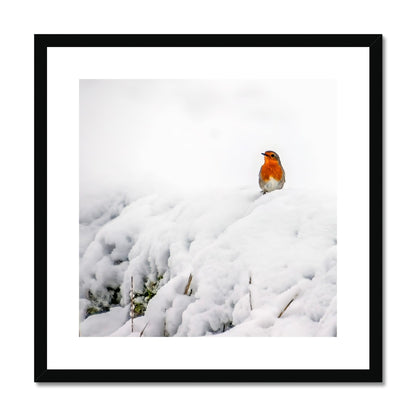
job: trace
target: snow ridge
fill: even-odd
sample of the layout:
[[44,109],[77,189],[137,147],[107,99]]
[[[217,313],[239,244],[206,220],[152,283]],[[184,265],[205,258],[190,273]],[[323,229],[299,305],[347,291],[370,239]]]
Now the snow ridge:
[[[336,212],[336,200],[334,196],[308,191],[286,189],[263,195],[251,189],[238,189],[190,196],[170,193],[144,195],[131,202],[125,198],[114,202],[102,201],[103,209],[98,209],[96,203],[90,214],[84,210],[82,218],[90,216],[90,221],[80,226],[80,241],[85,247],[80,252],[80,332],[82,336],[336,336],[336,265],[337,261]],[[129,296],[131,276],[133,276],[134,292],[147,295],[146,302],[134,320],[134,330],[132,334],[129,314]],[[113,213],[102,220],[106,207],[110,207]]]

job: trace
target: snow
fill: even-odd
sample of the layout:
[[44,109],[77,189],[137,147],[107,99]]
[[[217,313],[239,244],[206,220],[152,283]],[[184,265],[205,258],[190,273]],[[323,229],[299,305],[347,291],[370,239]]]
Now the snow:
[[113,307],[110,311],[106,313],[96,314],[89,317],[88,319],[84,320],[80,326],[80,336],[105,336],[109,335],[119,328],[127,320],[128,314],[128,307]]
[[[332,193],[288,188],[262,195],[259,189],[240,187],[220,190],[214,193],[209,190],[190,193],[169,191],[136,193],[136,196],[119,194],[92,199],[81,199],[80,233],[80,336],[337,336],[336,271],[337,257],[336,196]],[[151,284],[157,290],[147,303],[144,315],[135,317],[133,335],[128,314],[130,284],[133,275],[134,292],[142,292]],[[109,311],[88,316],[87,309],[94,302]],[[119,287],[120,291],[117,301],[115,295]]]

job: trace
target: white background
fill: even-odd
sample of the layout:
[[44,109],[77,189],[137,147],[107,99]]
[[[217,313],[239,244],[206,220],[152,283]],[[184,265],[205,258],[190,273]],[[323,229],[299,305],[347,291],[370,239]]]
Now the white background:
[[[48,53],[48,337],[48,368],[347,368],[368,368],[368,277],[365,273],[368,268],[368,215],[368,48],[208,48],[147,48],[143,49],[117,48],[49,48]],[[335,116],[328,108],[328,104],[337,107],[336,126],[327,137],[318,138],[314,132],[311,139],[318,150],[316,155],[309,151],[310,159],[323,164],[335,182],[338,175],[338,200],[337,223],[338,254],[337,293],[338,325],[336,338],[279,338],[225,339],[218,342],[205,338],[162,340],[155,338],[140,342],[136,339],[86,338],[78,337],[78,283],[78,197],[79,193],[78,178],[79,151],[86,143],[78,144],[79,80],[93,77],[105,79],[128,79],[134,77],[141,79],[211,79],[217,77],[231,80],[252,78],[269,84],[272,77],[282,84],[288,79],[305,84],[302,95],[298,93],[298,99],[311,100],[310,86],[320,79],[337,85],[337,94],[329,95],[333,102],[322,104],[322,96],[312,104],[320,108],[309,112],[324,124],[333,125]],[[302,139],[297,139],[298,146],[287,146],[286,155],[288,162],[302,152]],[[127,140],[129,151],[139,153],[140,145],[134,145]],[[80,163],[80,183],[89,176]],[[359,169],[351,170],[351,157],[354,153]],[[116,111],[122,111],[119,106],[108,115],[117,121]],[[61,308],[63,292],[66,299],[65,310],[57,314]],[[247,148],[247,143],[234,144],[242,151]],[[159,146],[165,147],[171,139],[168,135]],[[137,348],[137,353],[122,354],[132,348]],[[139,168],[132,176],[144,177]],[[305,117],[299,117],[298,124],[307,123]],[[143,363],[142,356],[155,357]],[[243,162],[247,168],[251,162],[248,157]],[[305,165],[314,168],[312,161],[305,161]],[[94,147],[95,152],[101,152],[102,145]],[[104,136],[106,144],[115,140]],[[214,179],[206,184],[218,186]],[[319,115],[319,110],[323,111],[328,119]],[[233,140],[224,137],[224,145]],[[183,156],[175,154],[179,164]],[[209,140],[199,140],[200,147]],[[172,62],[168,68],[163,65],[166,61]],[[260,149],[265,145],[258,138]],[[317,189],[324,188],[320,180]],[[120,164],[114,160],[107,165]],[[91,164],[97,165],[92,155]],[[291,111],[300,111],[301,105]],[[292,134],[292,125],[286,135]],[[332,146],[332,152],[324,149]],[[216,166],[221,169],[219,159]]]
[[[4,292],[2,307],[2,406],[11,414],[41,412],[46,415],[64,415],[134,411],[149,412],[144,403],[150,403],[151,412],[211,415],[213,411],[224,413],[259,414],[271,411],[288,414],[350,415],[359,408],[359,414],[389,414],[401,408],[410,415],[415,409],[413,398],[415,362],[414,357],[414,295],[416,287],[414,273],[415,197],[410,181],[415,151],[414,98],[416,91],[413,78],[416,68],[413,51],[415,38],[411,2],[354,1],[342,2],[324,1],[258,2],[212,0],[204,6],[192,1],[158,2],[119,1],[116,6],[113,2],[93,1],[49,2],[45,1],[12,3],[2,9],[0,25],[2,33],[1,98],[2,176],[2,272]],[[233,385],[207,386],[79,385],[37,386],[33,382],[33,33],[383,33],[385,37],[385,190],[386,194],[385,249],[385,385]]]

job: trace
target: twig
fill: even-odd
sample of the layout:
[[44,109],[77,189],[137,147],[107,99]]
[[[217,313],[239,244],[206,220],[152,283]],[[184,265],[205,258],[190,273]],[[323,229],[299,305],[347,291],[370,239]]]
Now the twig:
[[142,337],[143,334],[149,323],[148,321],[140,333],[140,337]]
[[297,296],[296,294],[289,302],[285,307],[280,313],[278,316],[278,318],[282,318],[281,317],[291,304],[295,299]]
[[188,294],[188,290],[189,290],[192,279],[192,274],[189,275],[191,276],[189,276],[187,284],[185,288],[184,293],[186,295]]
[[133,284],[133,276],[131,276],[131,287],[129,295],[130,295],[130,308],[131,326],[131,333],[133,333],[134,329],[133,319],[134,317],[134,305],[133,301],[134,297]]

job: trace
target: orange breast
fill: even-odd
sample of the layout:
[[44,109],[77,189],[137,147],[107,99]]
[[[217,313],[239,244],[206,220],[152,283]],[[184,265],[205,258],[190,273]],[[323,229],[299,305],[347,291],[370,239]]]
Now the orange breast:
[[270,177],[274,178],[275,180],[280,181],[282,178],[283,172],[281,167],[279,163],[266,163],[262,166],[261,171],[261,177],[263,181],[266,181],[270,179]]

